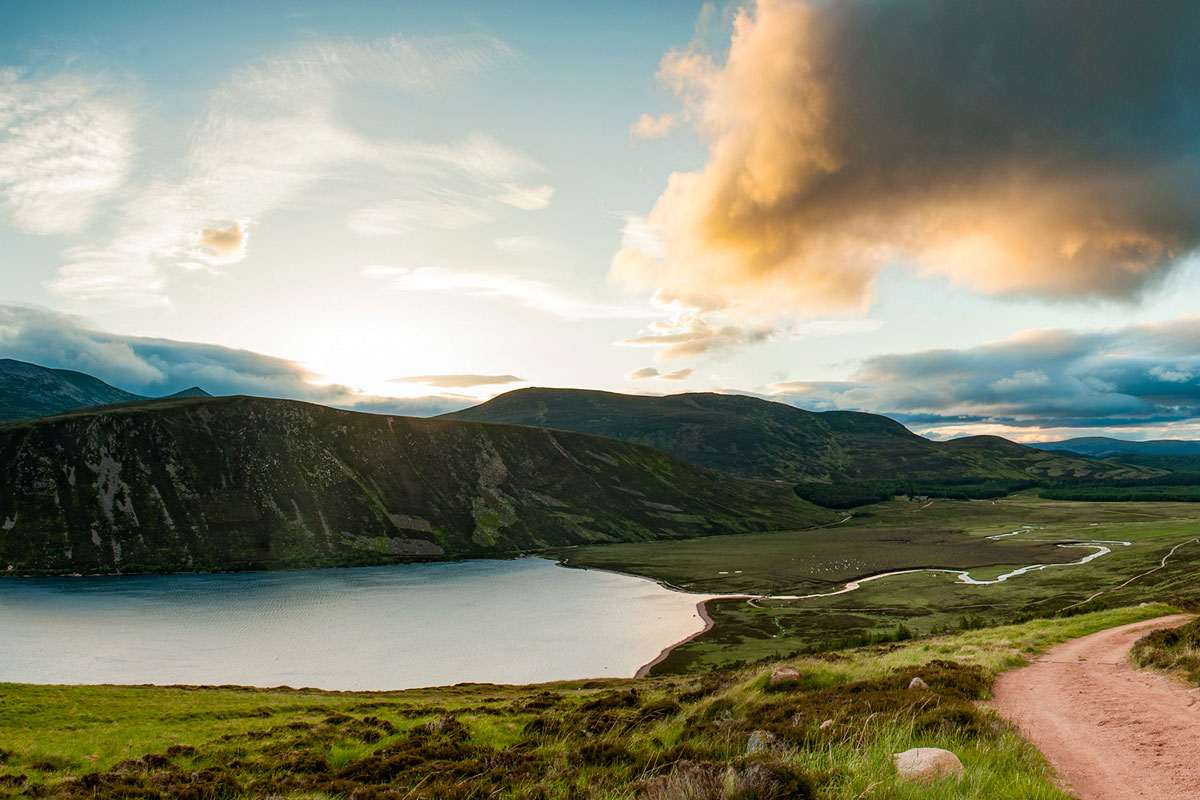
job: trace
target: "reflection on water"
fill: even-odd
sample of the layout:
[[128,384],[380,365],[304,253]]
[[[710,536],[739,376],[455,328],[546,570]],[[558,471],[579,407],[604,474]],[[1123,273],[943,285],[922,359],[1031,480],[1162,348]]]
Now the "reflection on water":
[[627,677],[667,645],[701,629],[694,596],[669,591],[649,581],[606,572],[565,569],[541,558],[265,573],[0,580],[0,681],[51,683],[172,683],[312,686],[333,689],[393,689],[471,681],[521,683],[585,677]]

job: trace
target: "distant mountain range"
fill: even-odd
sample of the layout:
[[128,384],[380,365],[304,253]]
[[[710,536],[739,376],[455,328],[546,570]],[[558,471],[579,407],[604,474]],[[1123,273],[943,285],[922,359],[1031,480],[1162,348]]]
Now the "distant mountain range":
[[1079,478],[1134,479],[1148,475],[1150,470],[1065,454],[1051,453],[992,436],[978,436],[939,443],[914,434],[898,422],[880,415],[848,411],[810,412],[792,406],[741,395],[695,393],[656,397],[585,390],[529,388],[508,392],[478,406],[449,414],[443,418],[555,428],[628,440],[654,447],[691,463],[744,477],[800,483],[817,482],[914,480],[933,483],[968,479],[1013,481]]
[[902,493],[942,492],[936,496],[991,497],[1027,486],[1141,482],[1168,473],[1148,455],[1101,460],[1072,439],[1071,453],[1028,447],[995,436],[933,442],[880,415],[844,411],[816,413],[752,397],[705,393],[652,397],[569,389],[522,389],[439,419],[419,419],[349,412],[293,401],[245,397],[213,398],[196,386],[169,398],[142,398],[84,374],[3,359],[0,363],[0,421],[0,445],[0,570],[14,574],[233,569],[364,564],[474,556],[499,556],[573,544],[682,538],[720,533],[805,528],[838,520],[831,508],[848,508]]
[[[144,401],[149,398],[114,387],[95,377],[76,371],[49,368],[11,359],[0,359],[0,422],[44,417],[85,408]],[[200,387],[192,387],[171,397],[188,397],[211,396]]]
[[1053,442],[1045,442],[1034,444],[1036,448],[1049,451],[1076,453],[1098,458],[1117,457],[1125,455],[1168,456],[1200,456],[1200,441],[1184,440],[1158,440],[1134,441],[1103,437],[1081,437]]

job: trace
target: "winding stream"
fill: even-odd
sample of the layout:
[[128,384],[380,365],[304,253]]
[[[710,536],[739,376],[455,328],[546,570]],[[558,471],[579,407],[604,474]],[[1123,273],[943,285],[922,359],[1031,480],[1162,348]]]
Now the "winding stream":
[[[831,597],[846,594],[860,589],[863,584],[894,576],[924,573],[955,574],[960,583],[978,586],[995,585],[1024,574],[1053,568],[1083,565],[1111,553],[1113,546],[1131,546],[1132,542],[1121,540],[1091,540],[1084,542],[1059,543],[1055,546],[1062,548],[1086,548],[1094,551],[1077,560],[1069,562],[1031,565],[1020,567],[991,579],[972,578],[968,569],[939,568],[920,568],[890,571],[848,581],[842,588],[834,591],[801,595],[730,595],[726,599],[747,599],[751,602],[765,600],[795,601]],[[985,537],[989,540],[1004,539],[1034,530],[1033,526],[1026,525],[1012,532]]]

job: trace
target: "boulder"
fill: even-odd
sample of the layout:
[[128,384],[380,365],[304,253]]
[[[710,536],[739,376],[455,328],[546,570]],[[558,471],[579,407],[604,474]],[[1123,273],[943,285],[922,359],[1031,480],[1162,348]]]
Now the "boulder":
[[772,733],[760,730],[756,730],[751,733],[748,740],[746,750],[746,754],[753,754],[767,751],[771,749],[775,746],[776,738]]
[[792,667],[781,666],[776,668],[772,673],[769,682],[773,686],[795,682],[800,679],[800,674],[798,670]]
[[915,748],[893,755],[897,775],[900,779],[926,784],[944,778],[957,778],[963,776],[964,768],[958,757],[950,751],[938,748]]
[[914,677],[910,682],[907,689],[914,690],[927,690],[929,687],[927,683],[920,677]]

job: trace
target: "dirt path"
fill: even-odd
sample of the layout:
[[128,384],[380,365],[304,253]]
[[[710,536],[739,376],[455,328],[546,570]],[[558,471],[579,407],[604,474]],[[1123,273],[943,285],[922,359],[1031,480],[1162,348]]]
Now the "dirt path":
[[1186,615],[1173,615],[1104,631],[1056,646],[1028,667],[1003,674],[996,684],[994,707],[1040,749],[1059,775],[1063,788],[1082,800],[1194,800],[1200,797],[1200,755],[1196,752],[1200,736],[1200,692],[1159,674],[1133,669],[1127,657],[1134,642],[1153,630],[1178,626],[1192,619]]

